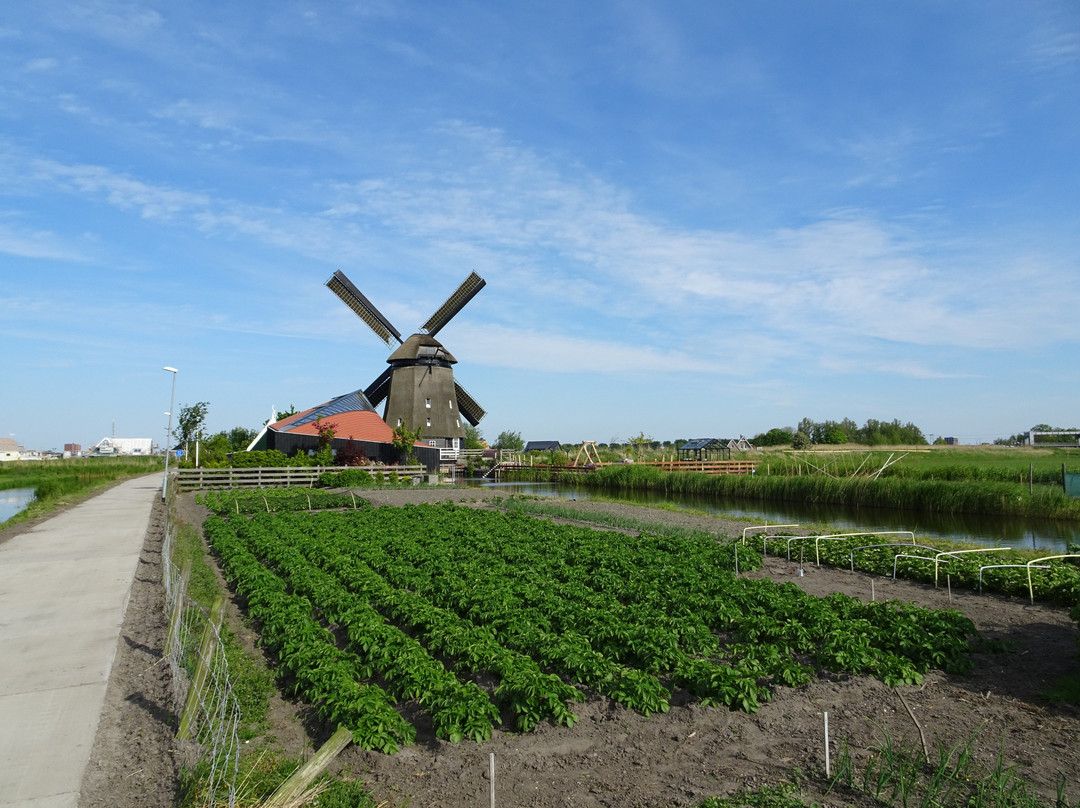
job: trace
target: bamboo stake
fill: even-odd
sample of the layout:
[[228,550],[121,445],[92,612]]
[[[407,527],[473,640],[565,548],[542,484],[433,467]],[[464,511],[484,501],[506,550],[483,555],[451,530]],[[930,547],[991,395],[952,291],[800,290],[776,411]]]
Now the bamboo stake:
[[495,757],[494,753],[490,753],[489,764],[490,796],[490,804],[491,808],[495,808],[496,803],[495,792]]
[[827,778],[831,776],[831,765],[830,760],[829,737],[828,713],[824,711],[823,715],[824,719],[824,741],[825,763],[825,772]]

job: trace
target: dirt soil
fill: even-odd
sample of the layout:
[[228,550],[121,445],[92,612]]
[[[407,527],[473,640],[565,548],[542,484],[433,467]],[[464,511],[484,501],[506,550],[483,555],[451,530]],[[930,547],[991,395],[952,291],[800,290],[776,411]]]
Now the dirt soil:
[[[386,806],[472,807],[490,805],[490,755],[494,755],[497,804],[521,806],[692,806],[707,797],[792,780],[800,772],[814,779],[824,771],[824,716],[827,712],[833,766],[843,745],[861,762],[887,732],[894,742],[935,753],[938,741],[952,747],[976,736],[976,756],[989,764],[998,754],[1052,805],[1058,779],[1065,776],[1067,796],[1080,801],[1080,708],[1049,702],[1041,695],[1064,675],[1079,675],[1077,628],[1064,609],[1029,604],[1025,601],[941,589],[806,564],[800,577],[796,563],[771,558],[750,576],[790,582],[817,596],[839,591],[864,599],[896,599],[963,611],[986,637],[1011,642],[1012,653],[975,654],[975,672],[967,677],[931,672],[921,686],[892,689],[871,678],[827,675],[800,689],[777,688],[771,701],[754,714],[704,707],[676,689],[669,713],[644,717],[595,695],[573,708],[580,721],[571,730],[545,722],[528,734],[497,730],[491,742],[453,744],[437,739],[419,715],[417,742],[392,757],[348,747],[334,766],[343,776],[360,778]],[[177,790],[168,672],[160,660],[165,628],[160,580],[160,516],[156,511],[130,602],[81,805],[130,808],[173,804]],[[309,708],[276,698],[271,711],[271,732],[277,745],[289,754],[310,754],[327,737],[327,729],[314,726]],[[746,523],[639,507],[589,501],[559,501],[585,511],[601,510],[664,524],[703,528],[738,536]],[[475,507],[490,507],[489,498],[475,489],[363,492],[374,505],[453,501]],[[178,502],[180,517],[197,524],[206,513],[186,494]],[[230,618],[241,639],[254,648],[254,636],[232,604]],[[853,799],[837,793],[813,798],[827,805],[851,805]],[[418,714],[407,705],[403,708],[411,719]]]

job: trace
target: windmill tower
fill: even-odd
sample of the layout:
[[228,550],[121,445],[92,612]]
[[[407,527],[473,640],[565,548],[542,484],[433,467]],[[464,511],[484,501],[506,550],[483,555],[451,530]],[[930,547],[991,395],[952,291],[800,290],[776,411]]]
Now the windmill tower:
[[386,400],[383,418],[390,427],[404,425],[411,429],[422,428],[422,440],[441,449],[461,450],[466,432],[462,418],[475,427],[484,416],[485,411],[454,378],[452,366],[458,361],[434,337],[487,283],[474,271],[417,332],[403,340],[401,334],[340,270],[335,272],[325,285],[365,322],[388,347],[398,346],[387,359],[389,367],[363,391],[374,408]]

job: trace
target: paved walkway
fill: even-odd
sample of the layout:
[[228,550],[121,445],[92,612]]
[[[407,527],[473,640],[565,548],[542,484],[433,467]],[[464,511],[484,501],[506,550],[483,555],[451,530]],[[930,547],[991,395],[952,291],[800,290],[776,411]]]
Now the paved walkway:
[[160,497],[161,474],[126,481],[0,545],[0,807],[75,808],[93,744],[131,588],[155,499]]

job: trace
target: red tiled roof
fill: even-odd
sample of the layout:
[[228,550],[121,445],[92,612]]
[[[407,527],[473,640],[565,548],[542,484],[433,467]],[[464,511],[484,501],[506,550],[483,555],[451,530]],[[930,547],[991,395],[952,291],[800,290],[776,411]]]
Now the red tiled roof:
[[[392,430],[376,412],[354,410],[327,416],[320,421],[324,425],[334,425],[336,438],[388,443],[392,443],[393,435]],[[312,408],[288,417],[271,425],[271,429],[277,432],[287,431],[291,434],[305,434],[315,436],[319,434],[314,421],[290,429],[286,428],[294,422],[300,420],[317,408]]]

